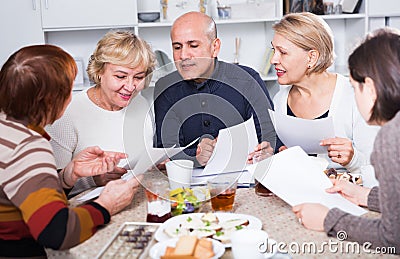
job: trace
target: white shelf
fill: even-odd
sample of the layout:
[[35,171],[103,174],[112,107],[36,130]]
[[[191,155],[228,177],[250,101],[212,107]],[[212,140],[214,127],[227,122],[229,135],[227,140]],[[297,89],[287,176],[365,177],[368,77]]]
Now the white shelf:
[[390,12],[386,13],[383,17],[383,15],[376,14],[376,15],[374,14],[368,16],[371,18],[375,18],[390,17],[400,17],[400,14],[398,13],[391,13]]
[[[216,19],[214,20],[217,25],[220,24],[233,24],[254,23],[273,22],[281,20],[279,19],[281,18],[273,17],[275,18],[263,19]],[[168,27],[172,26],[173,22],[169,21],[163,21],[161,22],[139,22],[138,25],[139,28],[164,27]]]
[[143,28],[160,27],[168,27],[172,26],[172,22],[139,22],[138,25],[139,28]]
[[274,17],[272,18],[264,19],[266,18],[260,19],[216,19],[214,20],[218,26],[218,24],[227,24],[244,23],[249,23],[266,22],[273,22],[281,20],[279,19],[281,18]]
[[325,15],[320,15],[324,20],[328,20],[343,19],[356,19],[365,18],[366,16],[367,15],[363,14],[359,13],[361,14],[343,14]]
[[124,29],[135,29],[133,28],[137,25],[119,25],[117,26],[97,26],[89,27],[91,26],[77,27],[73,27],[55,28],[45,28],[44,27],[43,32],[52,32],[69,31],[73,31],[92,30],[102,30],[119,29],[123,28]]

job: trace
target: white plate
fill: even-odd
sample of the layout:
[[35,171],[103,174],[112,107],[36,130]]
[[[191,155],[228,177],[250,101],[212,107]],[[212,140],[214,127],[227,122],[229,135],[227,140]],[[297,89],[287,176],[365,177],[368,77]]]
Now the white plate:
[[[193,217],[193,216],[201,218],[205,213],[193,213],[189,214],[184,214],[173,217],[164,222],[157,230],[155,233],[155,239],[160,242],[167,240],[172,238],[166,234],[164,230],[169,227],[174,228],[174,227],[178,228],[179,226],[188,216]],[[245,214],[227,213],[214,213],[218,218],[220,222],[222,222],[233,219],[247,219],[249,222],[247,228],[252,229],[262,229],[262,224],[261,220],[256,217],[249,215]],[[231,247],[231,243],[226,243],[224,247]]]
[[[178,238],[172,238],[161,242],[157,243],[151,247],[149,254],[152,259],[160,259],[161,256],[165,254],[166,246],[175,247],[178,240]],[[215,240],[211,239],[210,240],[212,241],[214,254],[216,255],[210,259],[215,259],[219,258],[224,254],[225,250],[225,248],[223,244]]]

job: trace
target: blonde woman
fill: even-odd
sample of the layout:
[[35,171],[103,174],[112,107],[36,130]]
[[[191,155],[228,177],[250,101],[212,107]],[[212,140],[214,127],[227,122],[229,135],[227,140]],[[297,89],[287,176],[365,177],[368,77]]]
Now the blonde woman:
[[[328,151],[326,155],[318,155],[330,161],[330,167],[339,168],[345,168],[352,172],[360,172],[363,167],[370,164],[369,157],[372,150],[373,142],[379,127],[368,126],[362,118],[357,108],[354,98],[354,93],[348,78],[341,75],[327,70],[333,63],[334,58],[333,41],[332,31],[323,19],[311,13],[292,13],[284,16],[273,28],[275,32],[272,42],[274,53],[271,62],[275,67],[276,73],[281,88],[273,100],[276,112],[291,116],[312,120],[327,117],[332,117],[334,122],[335,138],[321,140],[321,145],[326,146]],[[375,176],[371,173],[364,176],[366,182],[372,185],[376,184]],[[281,146],[280,150],[286,148]]]
[[[149,105],[139,92],[147,86],[155,64],[155,57],[148,44],[136,36],[133,32],[127,30],[109,31],[98,43],[89,62],[87,70],[89,78],[95,85],[87,90],[75,95],[64,116],[47,128],[51,138],[51,142],[56,158],[57,167],[61,168],[67,163],[81,150],[89,146],[97,145],[104,149],[118,151],[124,151],[124,132],[129,131],[133,134],[139,135],[148,146],[152,146],[152,128],[150,120],[134,122],[130,125],[124,125],[130,112],[143,113],[149,111]],[[75,185],[70,194],[72,196],[94,186],[101,186],[112,180],[118,179],[127,171],[122,168],[116,168],[115,170],[104,175],[81,179]],[[127,107],[133,101],[137,110],[127,110]],[[143,143],[129,143],[129,145],[143,145]]]

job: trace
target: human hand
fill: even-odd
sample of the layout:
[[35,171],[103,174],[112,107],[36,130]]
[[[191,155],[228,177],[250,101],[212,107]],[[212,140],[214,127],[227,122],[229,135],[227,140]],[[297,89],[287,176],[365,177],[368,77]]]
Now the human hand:
[[323,146],[327,146],[328,151],[328,155],[331,159],[334,162],[338,163],[343,166],[346,166],[352,159],[354,154],[354,150],[351,139],[344,138],[334,137],[336,138],[325,139],[321,141],[320,145]]
[[199,163],[201,166],[205,166],[209,160],[212,154],[217,141],[217,139],[213,139],[213,140],[209,138],[202,138],[200,142],[197,147],[196,154],[196,158]]
[[159,170],[166,170],[166,163],[170,161],[170,160],[168,157],[167,159],[163,161],[156,165],[156,168]]
[[132,200],[140,185],[140,182],[144,176],[140,175],[142,176],[134,177],[127,181],[121,179],[113,181],[108,182],[99,197],[95,201],[106,209],[111,214],[109,215],[114,215],[119,212],[126,207],[131,204]]
[[250,164],[259,162],[273,155],[273,151],[274,151],[269,142],[265,141],[263,141],[255,147],[254,151],[249,154],[248,156],[247,163]]
[[333,186],[325,190],[329,193],[338,193],[348,200],[357,205],[363,206],[367,206],[368,200],[368,196],[371,189],[363,187],[345,180],[341,180],[331,179]]
[[104,174],[93,176],[93,179],[96,185],[98,186],[102,186],[106,185],[109,181],[120,179],[122,175],[123,175],[128,171],[124,168],[119,167],[115,167],[113,171],[109,172],[107,172]]
[[328,213],[329,209],[326,207],[320,204],[314,203],[305,203],[303,204],[297,205],[292,208],[292,209],[296,216],[299,220],[299,223],[303,225],[308,229],[319,231],[324,231],[324,221]]
[[278,151],[280,152],[285,150],[288,149],[286,146],[282,146],[280,147],[279,147]]
[[78,178],[82,177],[93,176],[103,174],[114,171],[116,167],[120,160],[127,157],[127,155],[123,153],[117,152],[104,151],[97,146],[89,147],[81,151],[78,155],[74,157],[70,164],[72,164],[71,173],[72,180],[75,182]]

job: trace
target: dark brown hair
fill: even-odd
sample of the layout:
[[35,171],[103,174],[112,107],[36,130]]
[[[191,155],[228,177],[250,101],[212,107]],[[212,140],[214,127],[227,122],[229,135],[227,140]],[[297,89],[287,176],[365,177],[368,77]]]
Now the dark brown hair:
[[379,29],[368,35],[361,45],[357,47],[349,57],[348,62],[350,74],[353,79],[359,83],[361,88],[367,77],[371,78],[374,82],[376,90],[377,98],[373,107],[369,121],[374,121],[379,123],[388,121],[392,119],[400,109],[400,35],[399,31],[391,28]]
[[63,110],[66,101],[69,97],[71,93],[73,82],[77,73],[77,69],[75,61],[70,55],[60,48],[52,45],[36,45],[22,48],[10,56],[0,71],[0,110],[13,118],[21,120],[26,120],[31,124],[38,126],[43,126],[47,123],[51,123],[55,121]]

